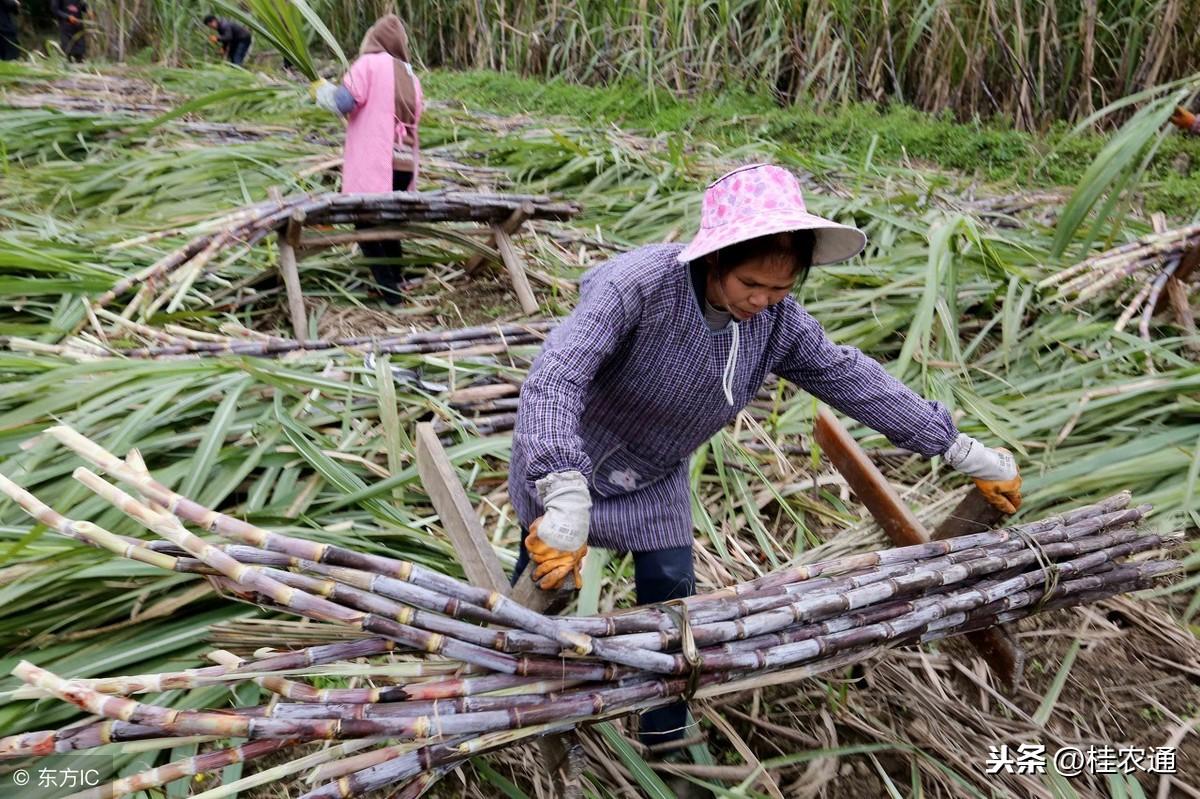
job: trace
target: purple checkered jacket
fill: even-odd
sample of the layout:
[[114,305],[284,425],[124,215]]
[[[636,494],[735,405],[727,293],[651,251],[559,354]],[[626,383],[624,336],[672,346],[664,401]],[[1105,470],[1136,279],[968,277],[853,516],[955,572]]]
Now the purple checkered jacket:
[[512,444],[510,498],[525,528],[543,513],[534,482],[550,473],[578,470],[589,479],[593,501],[588,544],[621,551],[649,551],[691,545],[693,529],[687,467],[689,456],[737,415],[754,397],[770,372],[788,379],[826,403],[882,433],[895,445],[929,456],[943,454],[959,433],[945,408],[914,393],[856,348],[832,344],[817,321],[790,297],[738,325],[739,343],[731,407],[721,387],[732,338],[731,326],[712,332],[702,316],[687,267],[677,262],[680,245],[647,245],[598,265],[582,278],[580,301],[572,314],[551,332],[522,389]]

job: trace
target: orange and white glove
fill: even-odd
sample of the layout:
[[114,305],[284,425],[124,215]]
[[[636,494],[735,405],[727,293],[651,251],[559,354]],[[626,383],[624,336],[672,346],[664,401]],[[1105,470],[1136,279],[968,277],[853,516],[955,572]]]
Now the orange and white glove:
[[586,544],[575,551],[565,551],[552,548],[540,539],[537,532],[544,517],[540,517],[531,524],[531,531],[525,540],[525,546],[534,564],[532,578],[542,590],[553,590],[561,587],[567,576],[573,576],[576,591],[582,586],[582,563],[587,551]]
[[1008,450],[1001,448],[991,449],[969,436],[961,433],[943,455],[948,465],[973,479],[980,491],[991,505],[1008,515],[1014,514],[1020,508],[1022,501],[1020,490],[1022,481],[1014,459]]
[[1180,106],[1176,108],[1170,119],[1171,123],[1186,131],[1195,131],[1197,118],[1195,114]]
[[530,526],[530,533],[526,540],[526,548],[536,566],[532,577],[545,590],[559,587],[568,574],[574,574],[576,589],[581,586],[581,564],[587,549],[586,544],[590,521],[591,498],[586,478],[579,471],[567,471],[546,476],[535,483],[545,513]]

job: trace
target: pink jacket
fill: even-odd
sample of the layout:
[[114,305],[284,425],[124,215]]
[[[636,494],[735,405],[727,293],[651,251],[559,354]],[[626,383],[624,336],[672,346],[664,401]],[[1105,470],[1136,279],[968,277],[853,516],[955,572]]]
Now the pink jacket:
[[392,191],[393,149],[411,147],[413,163],[413,180],[410,188],[415,190],[419,167],[419,142],[417,128],[423,107],[423,96],[419,81],[414,74],[417,99],[415,111],[416,121],[410,125],[400,122],[395,114],[394,68],[392,55],[381,52],[361,56],[352,65],[343,82],[355,100],[356,106],[349,116],[344,151],[342,193],[379,193]]

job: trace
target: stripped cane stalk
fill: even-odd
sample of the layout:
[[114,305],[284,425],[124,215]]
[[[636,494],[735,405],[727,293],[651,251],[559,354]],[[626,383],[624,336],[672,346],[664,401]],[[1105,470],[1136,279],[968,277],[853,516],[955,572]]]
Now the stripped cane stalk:
[[507,624],[552,638],[569,647],[581,655],[593,653],[608,660],[637,668],[647,664],[658,671],[671,668],[665,660],[645,651],[627,652],[621,647],[603,647],[601,652],[591,637],[566,629],[549,618],[523,607],[497,592],[469,585],[408,561],[360,553],[326,544],[319,544],[271,532],[205,507],[170,490],[150,477],[140,474],[123,461],[69,427],[62,425],[48,429],[50,434],[89,461],[135,487],[148,498],[160,504],[176,516],[235,540],[263,549],[282,552],[302,559],[367,570],[404,580],[455,598],[485,607]]
[[73,521],[59,514],[0,473],[0,491],[16,502],[28,515],[64,536],[136,561],[167,570],[174,570],[177,558],[152,551],[120,537],[88,521]]
[[[553,662],[542,663],[525,658],[518,659],[440,635],[417,629],[405,623],[350,609],[285,585],[254,568],[238,562],[224,552],[187,531],[173,515],[157,513],[85,468],[79,467],[73,474],[81,483],[137,521],[176,544],[236,584],[268,597],[275,603],[301,615],[321,621],[332,621],[384,635],[414,649],[441,655],[505,673],[552,673],[557,667]],[[631,659],[645,663],[656,663],[660,670],[664,661],[670,668],[674,659],[642,651],[629,653]],[[563,664],[558,671],[582,677],[596,672],[594,668],[579,664]]]
[[108,783],[69,795],[66,799],[113,799],[164,785],[182,778],[217,771],[236,763],[249,762],[295,745],[298,741],[285,739],[254,741],[235,747],[199,754]]

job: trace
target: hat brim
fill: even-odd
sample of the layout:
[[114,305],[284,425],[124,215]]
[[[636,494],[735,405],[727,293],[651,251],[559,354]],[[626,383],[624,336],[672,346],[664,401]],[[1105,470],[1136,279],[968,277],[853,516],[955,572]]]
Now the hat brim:
[[687,263],[735,244],[776,233],[809,230],[813,231],[816,239],[813,255],[813,265],[827,265],[848,260],[859,254],[865,248],[867,240],[865,234],[856,228],[836,223],[821,217],[806,213],[773,215],[752,227],[734,224],[730,224],[715,228],[701,229],[689,244],[679,253],[678,260],[682,263]]

